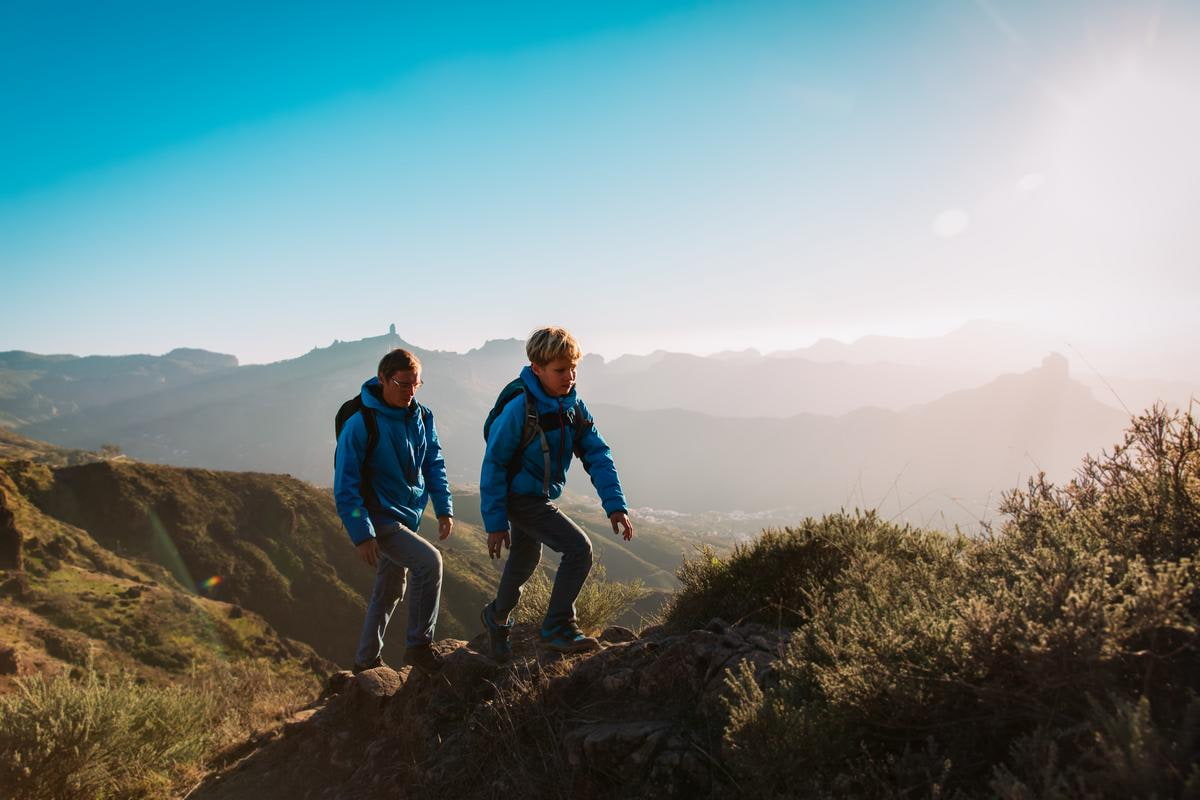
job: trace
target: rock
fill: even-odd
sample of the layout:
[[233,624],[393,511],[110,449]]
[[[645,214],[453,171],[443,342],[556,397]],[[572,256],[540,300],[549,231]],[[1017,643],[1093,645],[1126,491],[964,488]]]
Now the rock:
[[140,597],[144,590],[138,586],[132,586],[119,594],[120,597],[128,599],[134,599]]
[[751,635],[746,638],[749,643],[762,650],[778,654],[779,645],[770,643],[763,635]]
[[372,698],[380,698],[391,697],[402,687],[403,681],[400,674],[386,665],[372,669],[366,670],[352,677],[359,691]]
[[607,643],[620,643],[633,641],[638,638],[636,633],[628,628],[614,625],[607,628],[598,636],[599,641]]
[[641,630],[640,637],[643,639],[656,639],[668,635],[668,631],[666,626],[661,624],[651,625]]
[[620,669],[610,674],[606,674],[601,678],[600,682],[605,692],[611,695],[620,695],[632,689],[635,683],[635,676],[632,670],[626,669]]
[[20,673],[21,669],[21,664],[15,648],[8,646],[0,647],[0,675],[15,675]]
[[317,712],[317,708],[307,708],[299,711],[283,721],[282,726],[284,735],[292,735],[300,731],[305,725]]
[[230,609],[228,613],[228,618],[233,619],[241,619],[244,615],[244,611],[241,607],[237,605],[233,605]]
[[354,674],[348,670],[339,670],[330,676],[327,680],[323,691],[321,695],[322,699],[330,696],[339,694],[345,691],[354,680]]
[[625,722],[605,722],[585,724],[567,733],[563,743],[569,763],[575,766],[583,766],[601,771],[627,774],[635,767],[639,772],[641,766],[650,761],[654,752],[666,736],[672,723],[664,721],[629,721]]
[[0,597],[18,599],[24,598],[28,593],[28,579],[24,573],[17,573],[5,579],[0,580]]

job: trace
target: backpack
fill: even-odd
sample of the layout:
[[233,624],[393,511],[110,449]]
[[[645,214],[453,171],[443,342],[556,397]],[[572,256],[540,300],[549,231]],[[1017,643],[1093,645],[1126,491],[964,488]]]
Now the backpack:
[[527,390],[523,379],[518,377],[505,386],[501,391],[483,426],[483,434],[486,443],[493,423],[507,404],[520,394],[525,396],[525,413],[522,433],[513,458],[507,466],[507,479],[509,483],[521,471],[523,451],[536,439],[540,439],[544,467],[543,478],[543,494],[549,497],[550,451],[545,434],[547,430],[556,430],[565,425],[574,429],[573,452],[584,463],[585,471],[589,467],[584,460],[581,444],[582,436],[594,425],[591,420],[585,418],[576,405],[566,412],[565,416],[551,412],[539,415],[535,400]]
[[[360,465],[361,487],[364,503],[369,508],[379,508],[379,503],[371,485],[370,458],[379,440],[379,432],[375,410],[363,404],[360,393],[343,403],[335,416],[335,438],[339,437],[347,421],[356,413],[361,414],[367,433],[367,441],[362,464]],[[424,425],[429,425],[428,408],[418,403]],[[405,475],[406,480],[412,485],[416,484],[417,475]]]

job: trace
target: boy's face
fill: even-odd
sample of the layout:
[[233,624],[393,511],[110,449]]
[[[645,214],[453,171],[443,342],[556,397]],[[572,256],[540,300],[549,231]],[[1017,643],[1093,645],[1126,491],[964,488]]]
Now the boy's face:
[[415,393],[422,383],[419,370],[410,370],[406,371],[397,371],[386,377],[379,373],[378,377],[382,388],[383,400],[387,405],[398,408],[407,408],[413,400]]
[[569,394],[575,383],[577,362],[565,357],[550,361],[546,365],[531,364],[531,368],[539,380],[546,393],[552,397],[560,397]]

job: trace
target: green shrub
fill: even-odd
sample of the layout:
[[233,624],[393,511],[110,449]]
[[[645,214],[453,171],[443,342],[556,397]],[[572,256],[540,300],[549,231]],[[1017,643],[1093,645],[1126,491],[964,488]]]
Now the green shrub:
[[[625,612],[648,593],[640,579],[629,582],[609,581],[602,564],[597,563],[593,567],[575,603],[578,626],[586,632],[598,632],[614,623]],[[539,568],[522,588],[521,601],[514,613],[517,622],[541,625],[549,602],[552,585],[551,578]]]
[[62,674],[49,680],[39,676],[21,680],[14,693],[0,698],[0,782],[12,800],[47,800],[70,797],[105,799],[170,797],[220,751],[313,695],[313,679],[297,670],[260,661],[231,664],[219,671],[193,675],[187,683],[166,687],[139,684],[128,676],[101,677],[90,667],[79,681]]
[[873,563],[915,566],[938,564],[938,569],[953,569],[956,552],[964,546],[964,541],[886,523],[873,512],[850,515],[844,514],[804,520],[799,527],[765,531],[751,543],[737,546],[727,558],[718,557],[709,547],[702,548],[697,558],[687,559],[676,573],[681,585],[663,612],[664,625],[679,631],[703,626],[716,616],[733,623],[748,621],[793,627],[811,617],[813,603],[837,591],[845,569],[870,554]]
[[1135,421],[1123,444],[1111,454],[1087,459],[1077,480],[1059,489],[1039,478],[1004,499],[1008,522],[998,531],[974,541],[887,526],[870,515],[830,517],[781,532],[769,532],[725,561],[691,562],[680,573],[684,596],[671,609],[678,621],[718,614],[732,619],[763,596],[794,612],[795,630],[777,668],[779,682],[760,688],[749,671],[733,674],[724,752],[739,786],[750,796],[943,797],[1065,798],[1070,797],[1200,797],[1200,658],[1197,625],[1200,467],[1196,421],[1155,410]]

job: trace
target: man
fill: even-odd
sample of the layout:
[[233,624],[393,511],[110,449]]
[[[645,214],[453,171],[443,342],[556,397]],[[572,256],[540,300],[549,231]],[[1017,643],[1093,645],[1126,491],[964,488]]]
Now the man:
[[431,674],[442,669],[442,657],[431,647],[439,609],[443,562],[439,551],[415,533],[428,499],[432,496],[441,541],[452,535],[453,507],[445,467],[431,411],[415,401],[415,394],[422,384],[420,360],[408,350],[395,349],[381,359],[376,375],[361,386],[361,410],[347,418],[338,437],[335,458],[334,495],[338,513],[362,560],[378,570],[355,657],[354,673],[383,665],[381,654],[388,621],[406,589],[406,569],[413,574],[404,662]]
[[633,529],[610,449],[595,428],[592,417],[575,390],[576,367],[583,351],[567,329],[551,327],[534,331],[525,345],[530,363],[501,395],[484,429],[487,442],[480,483],[481,508],[491,558],[500,558],[503,546],[511,550],[494,600],[481,611],[481,620],[488,633],[493,656],[501,661],[511,656],[511,613],[518,603],[522,587],[539,564],[543,544],[562,554],[539,639],[544,646],[562,652],[579,652],[598,648],[597,640],[582,633],[576,622],[574,602],[592,568],[592,544],[584,531],[552,502],[561,495],[573,454],[578,454],[601,500],[614,532],[630,541]]

